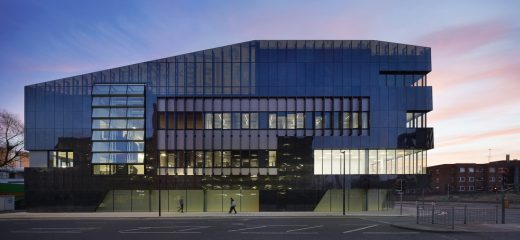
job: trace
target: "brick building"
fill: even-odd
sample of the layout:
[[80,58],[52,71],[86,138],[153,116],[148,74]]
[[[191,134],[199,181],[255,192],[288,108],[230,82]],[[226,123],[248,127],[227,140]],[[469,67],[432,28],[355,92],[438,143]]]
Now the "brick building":
[[445,194],[449,191],[452,193],[477,192],[486,192],[493,191],[495,187],[499,190],[509,187],[514,187],[514,191],[519,191],[520,160],[508,160],[496,161],[484,164],[470,163],[465,163],[445,164],[428,167],[427,170],[430,180],[432,193]]

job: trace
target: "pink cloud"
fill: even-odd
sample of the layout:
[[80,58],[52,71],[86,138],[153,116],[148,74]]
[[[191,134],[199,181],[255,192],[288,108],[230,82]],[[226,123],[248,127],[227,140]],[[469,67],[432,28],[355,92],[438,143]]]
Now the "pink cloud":
[[484,132],[473,134],[464,134],[464,136],[452,137],[451,136],[449,140],[444,141],[436,145],[439,147],[447,146],[451,146],[457,144],[479,141],[480,141],[484,139],[505,136],[514,135],[512,136],[519,135],[520,135],[520,127],[514,127],[512,128],[502,129],[491,131]]
[[439,106],[435,105],[435,110],[430,115],[429,121],[438,122],[443,120],[452,119],[462,115],[488,110],[489,108],[502,107],[508,105],[516,105],[519,100],[515,100],[512,96],[516,96],[520,91],[520,82],[516,81],[512,81],[509,79],[500,78],[489,81],[493,81],[492,87],[475,89],[470,92],[462,92],[458,95],[449,96],[452,101],[447,101]]
[[425,35],[419,38],[419,42],[435,49],[442,54],[449,54],[447,55],[465,53],[473,50],[490,43],[503,39],[512,29],[506,21],[500,20],[495,20],[493,21],[472,23],[467,25],[446,28]]

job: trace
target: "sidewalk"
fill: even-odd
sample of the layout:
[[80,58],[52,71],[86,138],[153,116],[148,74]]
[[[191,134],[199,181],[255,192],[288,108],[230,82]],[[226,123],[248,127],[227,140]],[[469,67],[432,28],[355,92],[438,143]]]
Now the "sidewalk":
[[[40,219],[44,218],[48,219],[79,218],[151,218],[159,218],[158,212],[70,212],[52,213],[30,212],[8,212],[4,213],[0,213],[0,220],[5,219]],[[229,214],[226,212],[188,212],[184,213],[170,212],[161,212],[161,218],[187,218],[210,217],[343,217],[342,212],[238,212],[238,214]],[[395,217],[400,216],[399,212],[393,211],[367,211],[365,212],[347,212],[345,217],[361,217],[374,216]]]
[[407,223],[403,222],[398,223],[391,223],[390,225],[397,228],[410,230],[430,232],[448,233],[465,232],[471,232],[475,233],[482,232],[520,232],[520,224],[476,224],[456,225],[452,230],[451,226],[432,224],[418,224],[410,222]]

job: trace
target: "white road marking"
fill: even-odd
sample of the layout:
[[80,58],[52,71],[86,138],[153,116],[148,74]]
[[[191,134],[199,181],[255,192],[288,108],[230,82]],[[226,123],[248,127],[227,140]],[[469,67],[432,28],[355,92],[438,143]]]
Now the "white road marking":
[[38,230],[45,230],[47,229],[52,230],[85,230],[98,229],[95,227],[78,227],[74,228],[33,228],[31,229]]
[[78,231],[43,231],[27,230],[20,230],[18,231],[10,231],[13,233],[39,233],[37,234],[46,233],[50,233],[54,234],[63,233],[76,233],[78,234],[82,232]]
[[263,225],[263,226],[252,227],[239,229],[230,230],[227,232],[231,232],[240,231],[254,229],[264,228],[268,226],[267,225]]
[[316,232],[240,232],[243,234],[264,234],[266,235],[271,234],[276,235],[274,234],[285,235],[290,235],[307,234],[319,234]]
[[198,227],[193,227],[185,229],[179,230],[177,231],[179,232],[183,232],[185,231],[199,229],[208,228],[211,226],[200,226]]
[[[172,233],[192,233],[196,234],[202,232],[189,232],[189,230],[193,230],[206,228],[210,228],[212,226],[174,226],[172,227],[140,227],[133,229],[121,230],[117,232],[122,233],[126,233],[124,234],[131,233],[159,233],[163,234],[167,233],[171,234]],[[167,229],[171,229],[173,231],[154,231],[154,229],[161,230]]]
[[10,232],[17,233],[80,233],[84,230],[88,230],[99,229],[96,227],[79,227],[75,228],[33,228],[26,230],[16,230]]
[[318,228],[323,227],[323,225],[317,225],[319,226],[313,226],[304,228],[289,230],[285,231],[287,232],[293,232],[307,229]]
[[376,224],[374,225],[372,225],[364,227],[351,230],[343,232],[344,233],[349,233],[358,231],[374,227],[379,226]]
[[408,234],[419,234],[419,232],[363,232],[363,234],[378,234],[391,235]]

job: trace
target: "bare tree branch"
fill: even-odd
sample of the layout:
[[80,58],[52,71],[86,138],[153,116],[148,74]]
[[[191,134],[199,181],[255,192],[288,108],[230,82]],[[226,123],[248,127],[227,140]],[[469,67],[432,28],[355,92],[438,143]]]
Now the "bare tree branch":
[[23,136],[24,132],[24,128],[23,124],[17,116],[4,110],[0,111],[0,168],[3,167],[8,166],[16,161],[20,159],[24,146],[24,141]]

